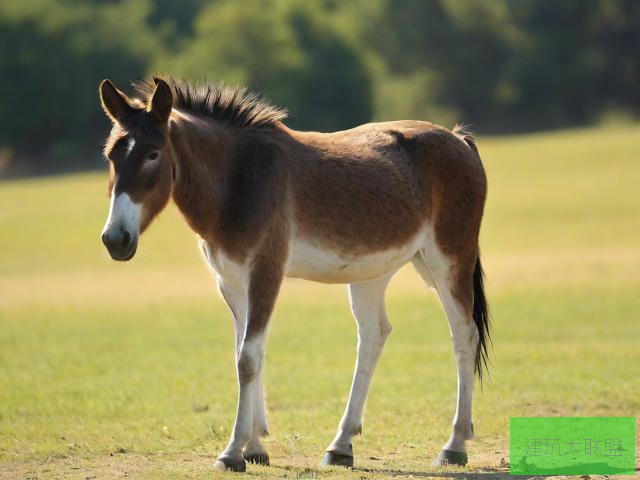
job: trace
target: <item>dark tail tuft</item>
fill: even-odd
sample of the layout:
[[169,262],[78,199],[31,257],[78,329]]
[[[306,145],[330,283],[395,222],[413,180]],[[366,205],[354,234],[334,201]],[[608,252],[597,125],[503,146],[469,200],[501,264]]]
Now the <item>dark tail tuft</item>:
[[456,124],[452,130],[452,133],[456,135],[462,139],[478,156],[479,154],[476,141],[473,135],[469,131],[467,126],[462,124]]
[[484,274],[480,259],[480,255],[478,253],[473,276],[473,288],[474,292],[473,311],[473,319],[477,327],[479,335],[479,342],[476,355],[475,368],[480,382],[482,383],[483,375],[488,372],[489,358],[488,349],[488,345],[491,341],[490,332],[490,319],[484,287]]

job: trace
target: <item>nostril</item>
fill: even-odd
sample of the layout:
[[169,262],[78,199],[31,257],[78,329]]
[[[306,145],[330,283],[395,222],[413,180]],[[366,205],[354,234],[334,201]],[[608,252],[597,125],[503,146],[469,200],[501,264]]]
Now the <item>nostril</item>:
[[129,232],[125,231],[123,231],[123,234],[121,244],[123,247],[127,247],[130,243],[131,239],[131,236]]
[[101,236],[102,241],[105,246],[109,245],[108,244],[108,237],[106,232],[103,232]]

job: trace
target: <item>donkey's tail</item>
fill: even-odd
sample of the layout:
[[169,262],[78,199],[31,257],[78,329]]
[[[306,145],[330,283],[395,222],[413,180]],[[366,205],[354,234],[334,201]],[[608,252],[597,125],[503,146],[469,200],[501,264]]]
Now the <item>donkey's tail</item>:
[[[490,331],[490,318],[484,286],[484,274],[480,258],[479,250],[476,261],[473,276],[473,289],[474,295],[472,316],[478,330],[479,338],[475,361],[475,368],[480,382],[482,382],[484,373],[488,374],[489,360],[488,346],[491,342]],[[456,124],[451,132],[466,143],[479,159],[479,154],[476,141],[465,125],[461,124]]]
[[483,379],[483,374],[488,373],[489,358],[488,349],[488,345],[491,341],[490,332],[490,319],[484,285],[484,273],[480,259],[480,254],[478,254],[473,275],[473,287],[474,295],[472,316],[478,330],[479,336],[479,341],[476,354],[475,369],[481,383]]
[[456,124],[452,130],[452,133],[460,138],[479,156],[476,139],[470,132],[467,126],[463,124]]

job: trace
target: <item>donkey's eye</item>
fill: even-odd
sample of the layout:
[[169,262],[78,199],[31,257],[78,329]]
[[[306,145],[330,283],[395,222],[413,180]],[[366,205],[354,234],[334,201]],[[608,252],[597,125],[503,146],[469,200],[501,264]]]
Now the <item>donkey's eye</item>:
[[147,158],[150,160],[155,160],[157,159],[159,155],[158,152],[152,152]]

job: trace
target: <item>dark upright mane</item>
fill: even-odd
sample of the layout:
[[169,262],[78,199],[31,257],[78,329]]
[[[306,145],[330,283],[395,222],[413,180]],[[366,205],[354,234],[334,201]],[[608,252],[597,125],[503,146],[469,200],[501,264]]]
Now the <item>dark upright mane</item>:
[[[207,82],[195,84],[169,77],[163,79],[168,83],[172,90],[174,98],[174,107],[189,113],[208,117],[240,127],[269,128],[288,117],[286,109],[275,107],[255,93],[248,92],[246,88],[238,87],[230,87],[221,83],[215,84]],[[134,82],[133,85],[142,102],[147,104],[156,84],[152,78],[138,82]]]

